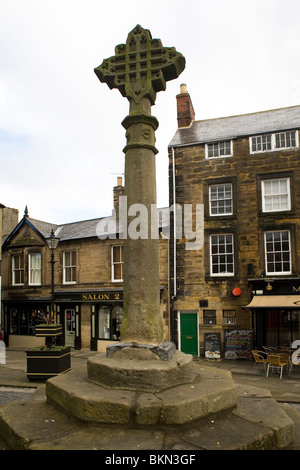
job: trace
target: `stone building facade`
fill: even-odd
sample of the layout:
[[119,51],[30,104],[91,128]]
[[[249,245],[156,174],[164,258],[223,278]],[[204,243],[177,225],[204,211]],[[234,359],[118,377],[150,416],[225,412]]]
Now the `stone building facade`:
[[2,335],[2,313],[1,302],[2,278],[1,274],[2,254],[2,240],[4,240],[17,224],[19,219],[19,213],[17,209],[7,207],[3,204],[0,203],[0,332]]
[[[1,241],[0,248],[0,264],[1,262],[1,255],[2,251],[1,248],[2,244],[2,240],[4,240],[14,228],[17,224],[19,219],[19,211],[16,209],[7,207],[4,205],[0,203],[0,243]],[[1,269],[0,271],[0,276],[1,274]]]
[[203,246],[197,250],[186,250],[185,240],[174,237],[174,218],[172,224],[170,247],[170,285],[172,338],[184,352],[211,357],[249,357],[249,350],[253,347],[284,345],[300,338],[300,152],[299,144],[300,106],[223,118],[196,121],[190,95],[183,85],[177,99],[178,128],[169,146],[169,174],[170,206],[177,204],[182,211],[185,204],[193,204],[194,212],[197,205],[203,209],[204,227]]
[[[120,326],[123,315],[123,240],[119,238],[118,231],[104,237],[103,227],[114,227],[115,213],[110,217],[89,220],[60,225],[55,225],[30,218],[26,211],[24,216],[8,236],[3,243],[2,278],[2,300],[3,324],[6,344],[12,347],[29,347],[41,344],[44,340],[33,335],[36,324],[43,322],[42,313],[51,315],[52,285],[50,257],[51,253],[46,240],[50,235],[52,229],[60,241],[54,253],[54,315],[57,321],[63,325],[63,343],[77,349],[86,348],[93,350],[105,351],[108,344],[118,341],[120,336]],[[165,339],[169,340],[168,250],[168,241],[160,236],[159,242],[161,315],[162,313]],[[121,183],[114,190],[121,194]],[[159,217],[162,224],[163,217]]]

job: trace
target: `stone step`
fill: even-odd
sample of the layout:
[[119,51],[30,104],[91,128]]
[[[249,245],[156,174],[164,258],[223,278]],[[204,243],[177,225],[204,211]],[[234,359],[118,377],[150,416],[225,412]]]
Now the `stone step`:
[[179,425],[162,424],[140,425],[133,421],[125,424],[105,424],[79,420],[75,416],[56,407],[39,391],[38,399],[28,399],[4,405],[0,409],[0,436],[10,449],[53,450],[91,450],[95,449],[104,450],[198,450],[205,449],[209,450],[280,449],[292,448],[293,442],[293,421],[273,398],[268,390],[252,387],[237,385],[236,390],[236,404],[233,408],[217,412],[213,412],[199,419]]
[[[49,379],[46,384],[46,392],[48,399],[69,413],[73,414],[81,420],[112,424],[129,424],[133,423],[149,425],[160,424],[182,424],[193,421],[213,413],[236,407],[236,387],[230,372],[208,367],[202,367],[194,365],[192,377],[190,383],[185,383],[155,392],[140,390],[136,391],[110,388],[89,381],[86,372],[71,372]],[[124,365],[123,371],[128,370]],[[147,369],[143,372],[147,374]],[[112,365],[116,364],[113,360]]]

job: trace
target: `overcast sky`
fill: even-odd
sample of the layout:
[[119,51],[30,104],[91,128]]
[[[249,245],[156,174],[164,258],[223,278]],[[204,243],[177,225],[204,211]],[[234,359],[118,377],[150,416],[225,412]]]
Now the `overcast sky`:
[[125,129],[120,124],[129,112],[129,102],[116,90],[110,90],[106,84],[101,84],[94,73],[94,68],[100,65],[104,59],[114,55],[115,45],[126,42],[128,33],[138,24],[150,30],[153,38],[160,38],[165,47],[174,47],[186,57],[186,69],[177,79],[167,83],[167,91],[159,92],[151,113],[159,120],[156,145],[159,151],[156,157],[158,206],[168,206],[168,167],[167,148],[177,128],[176,99],[181,83],[186,83],[193,102],[197,120],[247,113],[296,105],[300,104],[300,63],[299,58],[300,0],[154,0],[147,2],[136,0],[0,0],[0,202],[9,207],[18,208],[21,219],[27,204],[30,217],[55,223],[64,223],[110,215],[113,203],[112,188],[124,171]]

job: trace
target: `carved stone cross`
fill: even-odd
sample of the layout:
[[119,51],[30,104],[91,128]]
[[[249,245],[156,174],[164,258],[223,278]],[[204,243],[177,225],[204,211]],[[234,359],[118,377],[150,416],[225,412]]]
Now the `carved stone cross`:
[[129,33],[126,44],[116,46],[115,55],[103,61],[102,65],[96,68],[95,72],[100,81],[106,83],[111,89],[116,88],[130,101],[130,114],[121,122],[126,130],[127,145],[123,150],[125,154],[125,194],[128,208],[126,226],[130,224],[133,217],[128,215],[130,210],[138,204],[144,207],[148,216],[148,235],[133,239],[125,235],[124,246],[124,277],[123,281],[124,297],[124,316],[121,328],[121,342],[126,345],[133,344],[159,345],[162,341],[163,335],[162,315],[160,309],[160,291],[158,249],[158,237],[153,237],[152,217],[152,209],[156,204],[156,190],[155,157],[157,151],[155,147],[155,131],[159,125],[157,119],[151,115],[151,106],[155,104],[156,92],[166,89],[166,81],[179,77],[185,66],[185,58],[173,48],[164,47],[159,39],[152,39],[150,32],[138,25]]
[[168,48],[163,46],[160,39],[153,39],[149,30],[143,29],[139,24],[129,33],[126,44],[117,45],[115,49],[115,55],[105,60],[99,67],[95,68],[95,72],[100,81],[106,83],[111,89],[116,88],[132,102],[136,105],[141,105],[143,98],[148,98],[153,106],[155,102],[157,92],[165,90],[167,81],[177,78],[185,67],[185,59],[174,47]]

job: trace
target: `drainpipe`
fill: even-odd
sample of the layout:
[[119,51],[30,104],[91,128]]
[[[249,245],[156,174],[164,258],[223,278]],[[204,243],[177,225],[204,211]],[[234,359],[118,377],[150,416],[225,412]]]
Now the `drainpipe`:
[[176,298],[177,293],[176,280],[176,274],[177,270],[176,263],[176,230],[177,224],[176,203],[176,196],[175,175],[175,154],[173,146],[172,149],[172,168],[173,190],[173,208],[174,206],[173,219],[174,223],[173,224],[173,258],[174,272],[173,270],[174,278],[173,294],[172,299]]
[[172,187],[173,193],[173,209],[174,207],[173,214],[173,294],[171,300],[171,310],[172,314],[171,327],[171,340],[176,343],[175,336],[175,320],[174,303],[177,293],[177,281],[176,250],[176,229],[177,225],[176,202],[176,196],[175,173],[175,152],[173,147],[171,148],[172,154],[172,179],[173,189]]
[[1,284],[1,272],[0,274],[0,332],[1,334],[2,326],[2,313],[1,309],[2,305],[2,299]]

